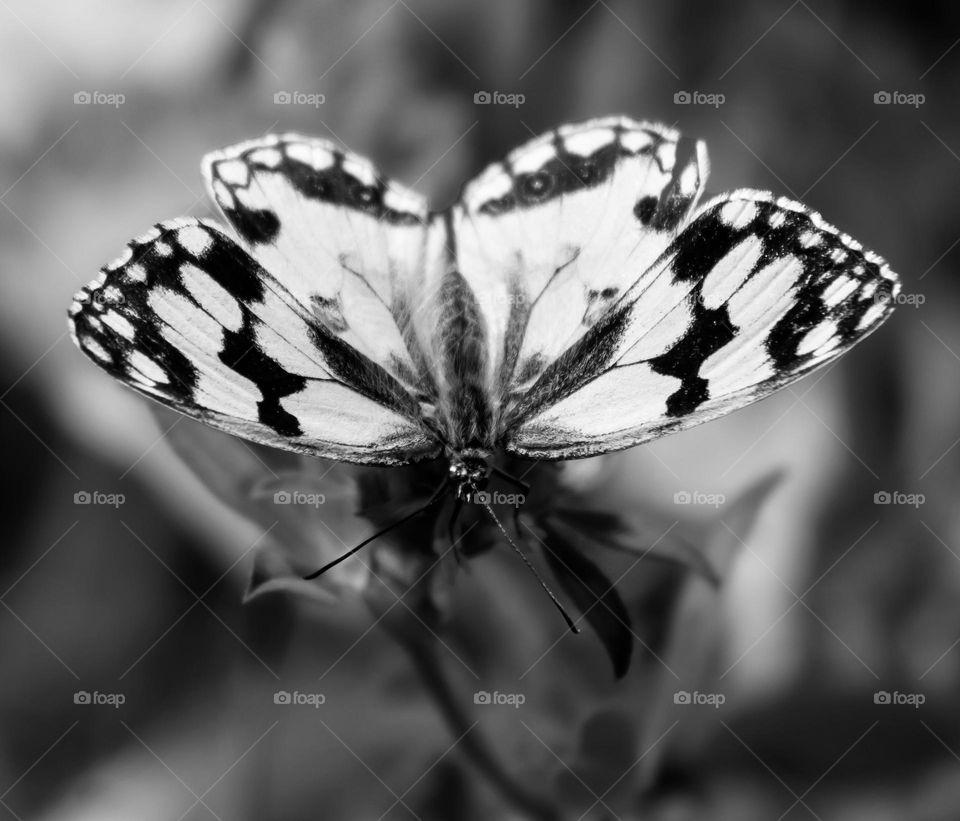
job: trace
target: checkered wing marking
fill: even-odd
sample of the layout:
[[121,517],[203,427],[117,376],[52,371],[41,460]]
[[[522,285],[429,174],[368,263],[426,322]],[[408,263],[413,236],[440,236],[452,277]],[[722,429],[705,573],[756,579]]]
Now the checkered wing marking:
[[306,454],[361,463],[400,464],[436,455],[434,440],[421,426],[417,401],[395,377],[346,343],[213,223],[194,220],[164,222],[128,245],[126,252],[76,295],[68,316],[74,341],[92,361],[122,382],[149,397],[222,430],[256,442]]
[[892,312],[900,282],[883,260],[800,204],[764,193],[743,190],[717,198],[700,209],[656,264],[650,267],[583,339],[552,363],[512,411],[505,440],[508,451],[535,458],[561,459],[592,455],[628,447],[712,419],[760,399],[838,357],[880,325]]

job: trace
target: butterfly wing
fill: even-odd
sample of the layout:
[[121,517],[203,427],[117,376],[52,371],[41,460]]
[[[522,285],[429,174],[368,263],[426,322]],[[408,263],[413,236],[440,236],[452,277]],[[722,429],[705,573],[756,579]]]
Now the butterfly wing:
[[73,340],[90,359],[113,376],[144,395],[227,432],[260,443],[307,454],[361,463],[400,464],[435,455],[438,446],[420,422],[418,403],[405,386],[378,363],[361,354],[317,318],[295,295],[213,223],[194,220],[178,220],[158,225],[146,235],[130,243],[124,255],[101,271],[100,277],[78,293],[68,315]]
[[571,458],[623,448],[716,416],[756,400],[842,353],[887,317],[899,286],[884,262],[798,204],[754,192],[735,192],[693,213],[707,174],[706,148],[658,125],[609,117],[555,130],[521,147],[466,186],[460,202],[444,215],[430,216],[423,198],[385,179],[367,162],[324,141],[292,135],[265,137],[208,156],[203,164],[209,187],[244,247],[207,222],[185,221],[161,224],[77,296],[70,323],[80,347],[101,366],[145,394],[238,435],[288,449],[357,462],[397,464],[436,454],[437,439],[456,448],[502,444],[515,453],[542,458]]
[[492,444],[517,400],[535,384],[547,367],[580,339],[662,253],[697,202],[707,168],[703,144],[681,138],[673,129],[616,116],[562,127],[534,139],[491,166],[465,186],[461,199],[430,231],[431,261],[447,255],[447,263],[427,268],[423,290],[434,309],[423,312],[422,334],[434,364],[442,423],[454,445]]
[[627,291],[582,338],[551,363],[511,411],[504,440],[508,451],[534,458],[560,459],[587,456],[624,448],[704,422],[762,398],[838,357],[889,317],[899,291],[898,279],[883,260],[800,204],[755,191],[740,191],[714,199],[700,210],[655,264],[644,270]]
[[413,393],[427,397],[434,393],[429,370],[411,328],[411,284],[425,263],[428,205],[423,197],[386,178],[366,159],[341,150],[328,140],[287,134],[269,136],[215,152],[204,158],[203,169],[210,192],[237,233],[245,250],[276,278],[298,303],[308,308],[315,321],[404,384]]

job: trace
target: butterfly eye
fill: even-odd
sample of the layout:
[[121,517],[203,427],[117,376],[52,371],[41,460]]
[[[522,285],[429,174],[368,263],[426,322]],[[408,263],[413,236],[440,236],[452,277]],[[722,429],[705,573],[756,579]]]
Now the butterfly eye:
[[540,171],[527,175],[521,180],[521,190],[525,198],[533,200],[539,200],[545,198],[551,191],[553,187],[553,178],[549,173]]

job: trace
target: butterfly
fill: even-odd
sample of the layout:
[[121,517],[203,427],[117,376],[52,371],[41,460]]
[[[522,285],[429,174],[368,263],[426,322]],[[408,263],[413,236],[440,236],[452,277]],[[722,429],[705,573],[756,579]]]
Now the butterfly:
[[705,145],[660,124],[609,116],[558,128],[529,141],[467,183],[455,205],[434,213],[423,197],[383,175],[371,162],[322,139],[290,134],[263,137],[210,154],[202,162],[207,186],[232,231],[202,218],[157,223],[77,294],[68,314],[72,338],[93,362],[131,388],[169,407],[247,440],[295,452],[358,464],[396,466],[443,457],[449,476],[431,501],[448,492],[465,501],[482,489],[501,452],[538,461],[576,459],[625,449],[715,418],[757,401],[835,359],[882,324],[895,305],[900,283],[883,260],[800,204],[765,192],[740,189],[700,203],[709,168]]

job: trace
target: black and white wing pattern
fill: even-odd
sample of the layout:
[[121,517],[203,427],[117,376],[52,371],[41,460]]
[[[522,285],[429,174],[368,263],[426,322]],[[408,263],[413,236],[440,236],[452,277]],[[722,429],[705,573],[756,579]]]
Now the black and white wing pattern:
[[446,248],[448,262],[425,269],[422,291],[429,297],[418,323],[439,384],[441,425],[460,428],[449,433],[455,445],[496,441],[518,398],[531,388],[550,365],[583,336],[663,253],[697,202],[707,170],[705,147],[661,125],[611,117],[560,127],[525,144],[467,184],[457,205],[431,224],[429,260],[439,260]]
[[565,460],[625,448],[720,415],[763,397],[838,356],[886,320],[895,302],[899,282],[882,260],[799,204],[758,192],[737,191],[697,208],[709,169],[705,146],[661,125],[611,117],[558,128],[520,147],[471,181],[451,210],[434,215],[422,197],[383,177],[373,164],[326,141],[292,134],[266,137],[211,154],[203,161],[207,184],[240,242],[206,221],[182,220],[157,225],[79,294],[70,310],[70,328],[81,349],[104,370],[146,395],[236,435],[290,450],[365,464],[404,464],[441,453],[486,458],[500,448],[532,458]]
[[361,463],[400,464],[437,455],[435,440],[421,425],[418,401],[394,375],[347,343],[305,303],[214,224],[194,219],[161,223],[144,236],[129,243],[124,255],[103,269],[99,277],[77,294],[69,312],[70,330],[77,345],[95,363],[122,382],[149,397],[222,430],[256,442],[306,454]]
[[546,367],[535,383],[510,410],[504,441],[507,450],[531,458],[556,459],[582,457],[628,447],[704,422],[760,399],[834,359],[878,327],[891,313],[900,287],[897,278],[881,259],[798,203],[744,189],[718,198],[701,208],[653,265],[647,267],[581,339]]
[[422,196],[382,176],[370,160],[342,150],[328,140],[289,134],[269,136],[209,154],[202,163],[208,188],[245,248],[324,328],[381,367],[415,394],[431,395],[430,370],[416,344],[411,325],[411,283],[425,264],[428,204]]

